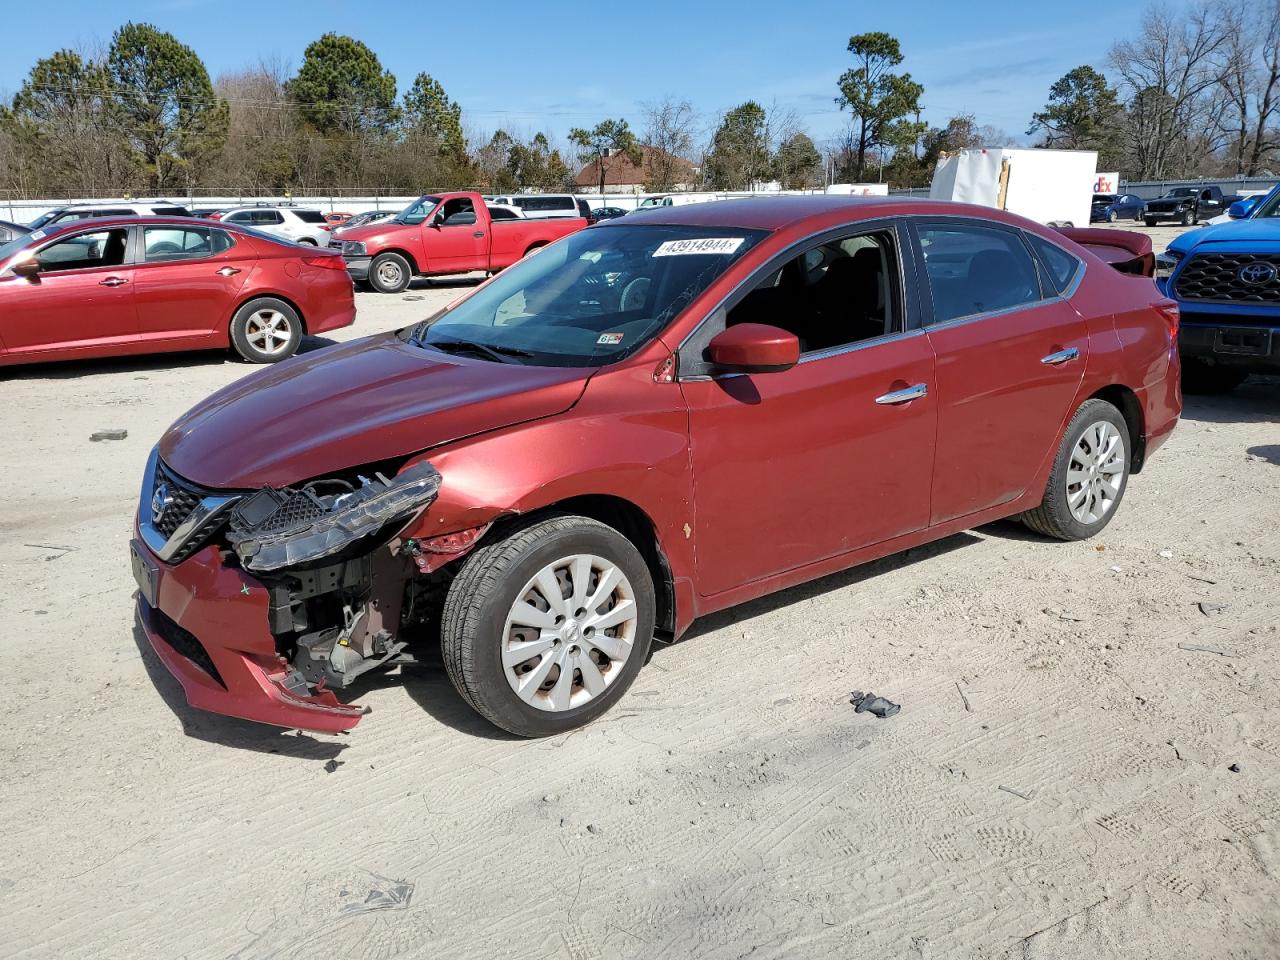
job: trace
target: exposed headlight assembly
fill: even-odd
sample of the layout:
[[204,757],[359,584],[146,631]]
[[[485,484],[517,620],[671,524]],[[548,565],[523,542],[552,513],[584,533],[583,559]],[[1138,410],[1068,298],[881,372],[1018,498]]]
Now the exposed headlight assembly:
[[390,480],[378,473],[373,480],[361,476],[359,488],[340,480],[318,480],[298,488],[264,488],[242,500],[231,514],[227,537],[246,570],[268,572],[295,566],[332,555],[355,542],[378,532],[391,522],[402,519],[435,501],[442,477],[431,464],[422,461]]
[[367,249],[365,243],[360,241],[344,240],[342,244],[342,248],[341,252],[344,257],[358,257],[367,255]]
[[1175,251],[1167,250],[1157,255],[1155,263],[1155,279],[1160,280],[1168,280],[1171,276],[1179,262],[1184,258],[1185,254]]

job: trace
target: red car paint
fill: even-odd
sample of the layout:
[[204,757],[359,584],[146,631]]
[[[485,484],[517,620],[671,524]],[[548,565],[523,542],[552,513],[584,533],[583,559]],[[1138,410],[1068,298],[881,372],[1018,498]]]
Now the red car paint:
[[[229,324],[240,305],[261,296],[277,297],[294,304],[309,335],[352,325],[355,315],[353,287],[336,254],[283,242],[227,224],[177,218],[133,217],[75,221],[30,235],[30,242],[0,262],[0,365],[185,350],[229,348]],[[34,280],[15,275],[11,267],[34,251],[82,235],[97,234],[115,227],[129,231],[125,263],[64,270],[42,270]],[[141,230],[168,226],[219,230],[235,241],[226,251],[196,258],[145,262],[141,252]]]
[[[431,194],[440,200],[422,222],[410,224],[388,221],[343,229],[341,238],[332,243],[358,242],[364,244],[364,254],[345,254],[353,276],[360,280],[367,277],[371,261],[381,253],[397,253],[406,258],[415,276],[426,276],[481,271],[496,271],[511,265],[530,252],[587,226],[587,220],[578,218],[521,219],[492,221],[481,195],[470,192]],[[433,223],[436,213],[441,212],[449,202],[464,199],[472,202],[476,220],[466,224]]]
[[[763,229],[771,234],[731,266],[647,345],[620,362],[596,369],[522,367],[418,350],[413,356],[390,334],[312,355],[223,390],[188,413],[162,440],[158,452],[173,469],[199,485],[234,490],[296,481],[374,460],[431,461],[443,478],[438,498],[399,533],[446,551],[454,533],[462,556],[477,538],[470,533],[507,516],[605,501],[622,505],[649,525],[667,577],[658,587],[662,628],[678,639],[696,618],[747,600],[1038,506],[1065,427],[1081,402],[1101,396],[1132,412],[1135,472],[1174,430],[1181,408],[1177,354],[1163,297],[1149,280],[1121,274],[1081,245],[1003,211],[936,202],[814,197],[689,205],[646,214],[644,222]],[[919,329],[781,372],[719,378],[666,376],[678,347],[726,296],[795,244],[835,228],[876,220],[900,223],[935,216],[968,217],[1010,225],[1070,248],[1086,265],[1069,295],[971,321]],[[159,608],[201,641],[223,670],[241,672],[223,691],[201,690],[198,706],[220,712],[325,731],[350,727],[350,709],[317,698],[305,723],[271,696],[253,672],[270,653],[262,626],[227,621],[216,603],[263,589],[251,575],[225,572],[219,551],[207,549],[172,568],[159,561]],[[897,406],[880,406],[877,396],[923,381],[929,395]],[[1051,368],[1040,361],[1048,353],[1075,346],[1082,362]],[[243,431],[242,422],[266,407],[274,412],[266,430]],[[166,641],[148,631],[158,650]]]

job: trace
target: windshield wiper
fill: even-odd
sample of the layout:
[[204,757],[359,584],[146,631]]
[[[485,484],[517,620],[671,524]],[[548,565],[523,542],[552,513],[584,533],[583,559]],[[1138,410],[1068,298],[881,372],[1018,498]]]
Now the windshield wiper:
[[495,345],[489,345],[470,341],[452,340],[433,341],[417,340],[422,346],[432,347],[447,352],[474,352],[497,362],[507,362],[507,357],[534,357],[533,353],[517,348]]

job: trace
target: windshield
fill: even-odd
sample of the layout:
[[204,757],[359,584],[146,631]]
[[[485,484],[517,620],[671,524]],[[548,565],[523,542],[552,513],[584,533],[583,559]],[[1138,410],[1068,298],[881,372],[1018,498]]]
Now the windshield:
[[550,366],[599,366],[622,359],[645,345],[725,270],[767,234],[758,230],[662,225],[584,229],[516,264],[465,300],[401,334],[406,341],[453,352],[481,356],[494,361]]
[[35,230],[49,223],[62,212],[64,208],[57,208],[40,216],[28,224],[31,229]]
[[430,196],[424,196],[408,206],[394,218],[396,222],[410,225],[421,224],[440,201],[440,197]]
[[1263,200],[1250,216],[1250,219],[1275,218],[1280,218],[1280,188],[1273,191],[1270,195]]
[[30,234],[24,234],[6,243],[0,245],[0,263],[4,262],[15,253],[22,249],[29,243],[33,241],[33,236]]

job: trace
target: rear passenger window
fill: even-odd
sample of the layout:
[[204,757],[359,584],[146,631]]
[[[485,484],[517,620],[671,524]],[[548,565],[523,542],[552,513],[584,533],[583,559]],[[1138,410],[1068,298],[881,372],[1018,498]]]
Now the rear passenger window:
[[296,217],[304,222],[309,223],[316,224],[325,222],[323,214],[318,211],[304,210],[293,211]]
[[898,271],[895,245],[890,232],[871,232],[836,239],[806,250],[767,276],[727,313],[726,326],[750,322],[775,326],[797,335],[802,354],[828,350],[884,336],[901,329],[896,292]]
[[942,323],[969,316],[1009,309],[1039,301],[1042,297],[1036,269],[1030,254],[1018,233],[978,224],[925,223],[917,227],[933,304],[933,323]]
[[211,256],[229,249],[233,242],[227,232],[205,228],[162,226],[164,227],[144,227],[144,258],[146,262],[158,262],[197,259]]
[[1076,257],[1054,244],[1034,234],[1026,233],[1027,237],[1043,264],[1049,280],[1057,293],[1061,294],[1069,288],[1081,266],[1081,262]]

